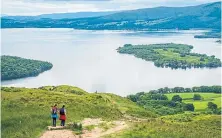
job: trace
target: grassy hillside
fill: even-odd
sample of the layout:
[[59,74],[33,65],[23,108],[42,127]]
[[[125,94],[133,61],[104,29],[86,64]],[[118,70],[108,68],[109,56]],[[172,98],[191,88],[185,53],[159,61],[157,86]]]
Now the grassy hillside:
[[7,138],[32,138],[38,136],[45,130],[47,126],[51,125],[51,116],[50,112],[51,106],[57,103],[60,108],[64,104],[66,105],[67,113],[67,122],[76,122],[81,120],[85,118],[101,118],[107,120],[112,120],[122,118],[126,114],[131,116],[142,117],[155,117],[155,114],[140,107],[134,103],[127,99],[113,94],[107,94],[103,93],[93,94],[88,93],[83,90],[76,87],[72,87],[63,85],[64,86],[51,87],[53,86],[42,87],[37,89],[19,88],[11,88],[3,87],[1,88],[2,112],[1,124],[2,126],[2,137]]
[[151,120],[147,120],[146,122],[132,123],[130,129],[123,131],[119,133],[106,136],[106,138],[221,138],[221,116],[219,115],[205,115],[190,113],[186,113],[188,114],[182,114],[167,116]]
[[[183,102],[188,103],[193,103],[195,107],[195,110],[198,111],[205,110],[207,107],[208,102],[212,102],[216,104],[217,104],[218,107],[221,107],[221,94],[212,93],[169,93],[171,94],[166,94],[167,98],[171,100],[174,95],[179,95],[183,100]],[[193,98],[194,94],[199,94],[204,99],[200,100],[193,100]]]
[[[174,102],[170,101],[158,100],[160,98],[171,99],[173,95],[178,94],[182,97],[184,102],[193,102],[196,109],[196,103],[190,100],[193,96],[193,93],[173,93],[164,95],[156,94],[137,94],[137,96],[141,95],[141,103],[147,101],[146,105],[142,106],[137,103],[133,102],[126,98],[112,94],[106,93],[89,93],[77,87],[62,85],[60,86],[46,86],[38,88],[25,88],[3,87],[1,88],[2,112],[2,118],[1,122],[2,128],[2,137],[17,138],[27,138],[38,137],[45,131],[47,126],[51,125],[51,111],[50,113],[51,106],[57,103],[59,108],[60,107],[65,104],[67,111],[67,122],[78,122],[86,118],[101,118],[106,121],[124,119],[130,128],[117,133],[106,136],[108,138],[155,138],[181,138],[185,136],[188,138],[220,138],[220,123],[221,125],[220,115],[215,115],[199,112],[183,111],[181,107],[182,103],[177,103],[172,107],[167,107]],[[204,99],[203,101],[199,101],[201,106],[206,101],[212,101],[216,103],[221,99],[221,95],[213,93],[199,93]],[[169,115],[161,116],[161,114],[157,115],[156,113],[159,113],[157,106],[161,108],[161,110],[168,110],[175,115]],[[204,109],[203,107],[199,106],[198,109]],[[149,98],[153,99],[149,103]]]

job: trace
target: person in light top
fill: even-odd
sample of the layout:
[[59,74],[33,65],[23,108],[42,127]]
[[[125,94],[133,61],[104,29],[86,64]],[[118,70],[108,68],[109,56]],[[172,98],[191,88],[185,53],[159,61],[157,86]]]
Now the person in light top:
[[53,125],[51,126],[56,127],[56,120],[58,117],[57,112],[58,110],[57,105],[56,103],[53,107],[52,105],[51,112],[51,116],[53,120]]

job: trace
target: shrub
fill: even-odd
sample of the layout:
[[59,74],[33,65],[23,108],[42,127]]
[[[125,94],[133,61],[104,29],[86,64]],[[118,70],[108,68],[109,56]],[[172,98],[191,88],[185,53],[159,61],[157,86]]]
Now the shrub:
[[201,100],[202,99],[200,94],[195,94],[194,93],[193,100]]
[[208,109],[212,110],[216,110],[217,109],[217,105],[212,102],[208,102]]
[[172,101],[177,102],[182,102],[182,98],[178,95],[174,95],[172,98]]
[[194,111],[195,108],[193,104],[191,103],[189,103],[185,105],[185,110],[188,111]]

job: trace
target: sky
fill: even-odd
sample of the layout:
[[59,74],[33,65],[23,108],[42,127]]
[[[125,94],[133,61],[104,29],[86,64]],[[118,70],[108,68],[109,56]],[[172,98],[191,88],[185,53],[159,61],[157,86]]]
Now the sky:
[[36,15],[54,13],[78,12],[89,11],[113,11],[128,10],[133,9],[146,8],[162,6],[171,6],[175,7],[186,6],[196,5],[204,3],[208,3],[217,1],[221,1],[219,0],[1,0],[1,14],[14,15]]

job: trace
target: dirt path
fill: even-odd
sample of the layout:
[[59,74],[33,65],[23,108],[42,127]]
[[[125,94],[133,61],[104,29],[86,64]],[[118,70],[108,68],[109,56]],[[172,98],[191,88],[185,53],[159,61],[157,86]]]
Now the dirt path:
[[[59,130],[51,130],[50,131],[51,127],[49,127],[49,130],[44,133],[40,138],[98,138],[109,134],[116,133],[122,130],[127,128],[129,126],[124,122],[126,121],[115,121],[109,122],[103,121],[100,119],[92,119],[88,118],[86,119],[85,119],[81,122],[83,126],[83,128],[86,128],[88,126],[93,126],[93,129],[91,130],[84,129],[83,132],[83,134],[79,135],[74,135],[74,133],[70,130],[65,129]],[[58,127],[56,128],[60,129],[62,128]],[[52,129],[57,129],[55,128],[54,128]]]
[[79,135],[78,137],[74,135],[72,131],[70,130],[48,130],[50,131],[46,131],[40,138],[79,138]]
[[83,138],[98,138],[109,134],[116,133],[122,130],[127,128],[129,126],[123,121],[114,121],[112,122],[105,122],[108,124],[108,128],[110,125],[111,127],[106,129],[102,128],[99,126],[95,127],[93,130],[89,131],[85,130],[84,132],[85,133],[81,135],[82,137]]

